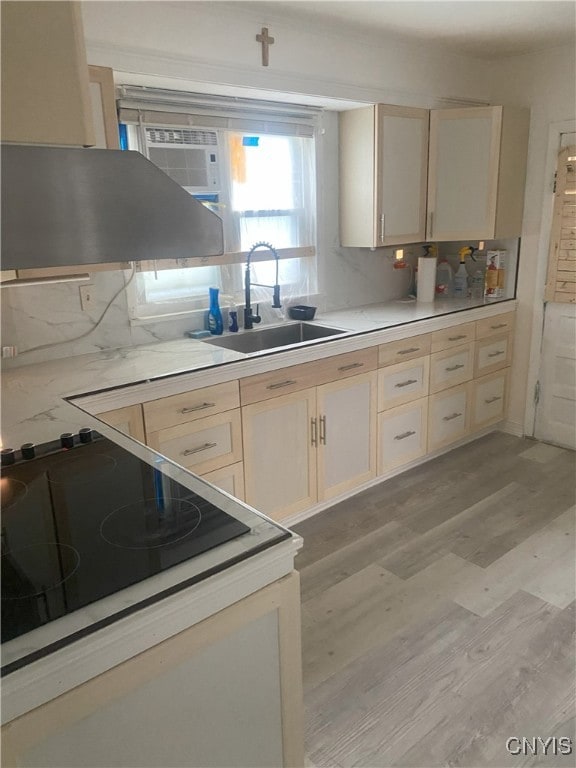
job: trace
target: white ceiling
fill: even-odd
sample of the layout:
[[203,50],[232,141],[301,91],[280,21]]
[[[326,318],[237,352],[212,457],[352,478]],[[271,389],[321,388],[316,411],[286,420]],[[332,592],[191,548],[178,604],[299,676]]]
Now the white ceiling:
[[343,0],[277,0],[269,1],[242,3],[253,8],[269,9],[270,15],[281,13],[296,19],[311,18],[335,25],[345,24],[351,29],[391,37],[440,45],[455,52],[481,58],[508,57],[569,44],[576,45],[576,0],[411,0]]

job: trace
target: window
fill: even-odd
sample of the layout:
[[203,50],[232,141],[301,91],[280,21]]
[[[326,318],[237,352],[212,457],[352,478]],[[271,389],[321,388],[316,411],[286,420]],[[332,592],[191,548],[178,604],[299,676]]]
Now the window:
[[[127,148],[140,150],[184,188],[222,217],[226,253],[216,264],[186,268],[165,268],[171,265],[158,261],[154,272],[139,272],[129,291],[130,314],[133,319],[156,318],[208,308],[208,287],[215,284],[221,288],[222,303],[243,303],[243,271],[247,253],[255,243],[265,241],[273,245],[281,257],[279,275],[284,303],[290,296],[301,297],[316,293],[315,248],[316,218],[315,190],[316,166],[313,116],[307,115],[304,124],[283,114],[273,121],[268,114],[250,110],[247,115],[228,117],[221,105],[215,114],[192,115],[187,113],[164,111],[131,107],[131,101],[120,100],[120,119],[126,125]],[[271,284],[275,283],[275,262],[262,260],[266,252],[257,251],[252,267],[253,282]],[[253,299],[263,302],[271,301],[271,291],[257,288]]]

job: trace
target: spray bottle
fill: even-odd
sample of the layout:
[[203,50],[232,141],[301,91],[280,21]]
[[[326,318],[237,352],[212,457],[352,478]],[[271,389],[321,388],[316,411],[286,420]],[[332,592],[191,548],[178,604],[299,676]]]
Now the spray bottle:
[[472,255],[475,249],[471,246],[465,246],[459,250],[459,266],[454,278],[453,294],[455,298],[466,298],[468,295],[468,274],[465,263],[466,257]]

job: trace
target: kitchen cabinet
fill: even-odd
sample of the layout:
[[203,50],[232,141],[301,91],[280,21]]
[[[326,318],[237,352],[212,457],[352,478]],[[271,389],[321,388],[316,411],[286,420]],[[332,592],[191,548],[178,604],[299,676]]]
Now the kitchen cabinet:
[[372,479],[376,473],[376,371],[369,371],[315,387],[250,404],[242,408],[246,502],[276,519],[282,519],[313,506],[316,502],[331,498]]
[[244,485],[244,469],[242,461],[201,475],[206,480],[220,489],[240,500],[244,500],[245,496]]
[[382,412],[378,413],[378,476],[426,455],[427,447],[428,409],[428,396]]
[[373,247],[425,241],[426,188],[428,151],[428,133],[429,111],[423,109],[377,104],[340,113],[340,241],[343,246]]
[[22,2],[10,0],[2,3],[2,65],[1,69],[2,139],[7,142],[92,146],[95,142],[88,71],[79,2]]
[[340,241],[343,246],[374,247],[431,241],[454,241],[519,237],[521,232],[529,125],[529,110],[498,106],[440,110],[413,109],[379,104],[343,112],[340,116]]
[[432,354],[430,368],[430,392],[435,393],[472,379],[474,370],[474,351],[473,344],[466,344],[457,347]]
[[121,432],[132,437],[142,443],[146,443],[142,407],[140,404],[121,408],[97,414],[98,418],[107,424],[117,429]]
[[430,117],[430,133],[426,239],[437,241],[491,239],[519,236],[521,232],[529,125],[529,111],[525,109],[493,106],[458,109],[432,110]]
[[507,368],[501,371],[474,380],[472,391],[471,420],[471,426],[473,430],[480,429],[500,421],[504,418],[506,412],[508,391],[509,369]]
[[383,411],[428,395],[429,383],[430,360],[428,356],[386,367],[378,371],[378,411]]
[[89,65],[88,69],[89,73],[89,83],[93,123],[95,137],[94,146],[101,149],[119,149],[119,134],[114,85],[113,72],[112,68]]
[[471,383],[468,382],[429,396],[428,446],[428,452],[444,447],[466,436],[469,430],[470,418]]
[[510,334],[504,334],[495,338],[490,338],[477,342],[475,358],[475,377],[479,377],[486,374],[499,370],[510,365],[511,361],[512,346]]

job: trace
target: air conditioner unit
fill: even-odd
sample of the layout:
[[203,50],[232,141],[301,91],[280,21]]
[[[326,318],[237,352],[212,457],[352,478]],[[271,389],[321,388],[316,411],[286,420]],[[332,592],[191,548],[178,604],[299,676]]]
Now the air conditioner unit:
[[150,160],[174,180],[192,194],[212,196],[220,192],[220,180],[218,142],[219,138],[217,131],[201,129],[146,126],[145,130],[147,154]]

